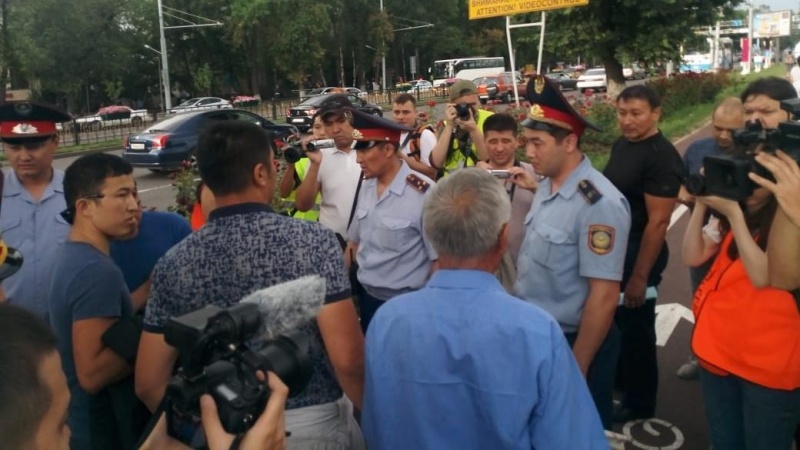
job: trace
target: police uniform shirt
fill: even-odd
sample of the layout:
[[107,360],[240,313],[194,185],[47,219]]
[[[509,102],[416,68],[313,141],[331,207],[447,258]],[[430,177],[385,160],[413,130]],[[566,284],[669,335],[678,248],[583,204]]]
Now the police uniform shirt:
[[423,175],[410,169],[406,162],[401,162],[402,166],[391,183],[385,190],[381,198],[377,198],[377,178],[363,180],[354,219],[349,229],[349,239],[359,244],[356,259],[359,266],[357,277],[370,295],[385,300],[399,294],[421,288],[429,276],[432,262],[439,257],[424,236],[422,216],[424,202],[434,182]]
[[556,193],[551,191],[551,179],[545,179],[540,182],[530,211],[525,220],[525,235],[517,263],[518,270],[515,291],[519,297],[548,311],[559,322],[564,332],[577,332],[585,302],[589,292],[588,278],[621,281],[627,239],[630,226],[630,210],[627,202],[620,192],[601,174],[592,167],[585,156]]
[[24,259],[22,266],[16,274],[4,280],[2,284],[8,302],[26,308],[48,321],[48,294],[51,276],[56,260],[56,255],[69,234],[70,226],[59,214],[66,208],[63,190],[64,171],[54,169],[52,179],[39,200],[34,200],[21,184],[13,170],[6,171],[2,205],[0,212],[0,230],[6,243],[20,251]]

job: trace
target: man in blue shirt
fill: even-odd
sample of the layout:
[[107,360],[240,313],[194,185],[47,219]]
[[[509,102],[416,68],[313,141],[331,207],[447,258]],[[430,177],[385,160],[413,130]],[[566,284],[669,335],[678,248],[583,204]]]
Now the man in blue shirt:
[[508,247],[508,224],[512,210],[507,193],[486,170],[466,169],[454,173],[432,189],[423,213],[424,230],[438,253],[440,268],[422,290],[397,296],[377,311],[368,331],[366,345],[366,384],[362,422],[364,434],[369,449],[585,449],[608,449],[608,444],[587,387],[558,324],[544,310],[508,295],[494,275]]
[[2,282],[2,290],[8,302],[15,304],[35,313],[45,321],[49,320],[47,295],[57,250],[65,241],[69,232],[69,225],[59,214],[65,207],[62,184],[65,173],[52,167],[52,163],[59,141],[56,123],[72,120],[67,114],[43,105],[29,103],[9,102],[0,106],[0,138],[3,143],[3,151],[12,169],[5,173],[0,214],[0,229],[8,245],[17,249],[24,255],[25,262],[20,271]]
[[[73,223],[68,240],[57,254],[49,292],[49,305],[53,330],[58,342],[58,348],[70,392],[69,423],[72,431],[70,447],[74,449],[111,448],[124,450],[133,448],[141,431],[133,416],[140,418],[131,377],[138,337],[136,332],[126,333],[128,321],[138,305],[132,303],[121,272],[109,256],[110,240],[135,235],[139,220],[139,204],[131,165],[117,156],[100,153],[81,157],[67,169],[64,179],[64,196],[68,207],[63,215]],[[128,353],[123,352],[106,338],[124,335]]]

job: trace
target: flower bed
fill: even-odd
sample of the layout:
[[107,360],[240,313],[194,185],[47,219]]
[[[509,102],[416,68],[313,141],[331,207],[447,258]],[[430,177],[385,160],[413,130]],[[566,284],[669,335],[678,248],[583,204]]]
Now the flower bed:
[[238,96],[233,99],[232,103],[234,107],[257,107],[260,103],[260,99],[255,97],[245,96]]
[[122,106],[107,106],[99,109],[97,114],[101,117],[101,119],[106,121],[113,120],[128,119],[131,115],[131,111],[129,108]]

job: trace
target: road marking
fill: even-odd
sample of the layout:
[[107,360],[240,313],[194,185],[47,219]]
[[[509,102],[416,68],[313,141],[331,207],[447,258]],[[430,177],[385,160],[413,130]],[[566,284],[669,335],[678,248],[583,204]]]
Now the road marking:
[[[138,190],[138,193],[141,194],[161,189],[168,187],[173,187],[173,184],[169,184],[165,185],[157,186],[154,187]],[[192,181],[196,181],[195,182],[200,180],[199,176]]]
[[692,311],[688,308],[678,303],[672,303],[668,304],[656,305],[656,319],[655,326],[657,338],[656,343],[659,346],[664,347],[682,318],[694,324],[695,320]]
[[673,212],[671,216],[670,222],[668,226],[668,230],[672,228],[672,226],[690,209],[681,203]]
[[[631,421],[626,423],[623,428],[623,434],[631,440],[630,443],[636,447],[645,450],[676,450],[681,448],[684,444],[685,440],[682,432],[678,427],[662,419],[653,418],[651,419]],[[660,437],[662,433],[658,432],[652,425],[657,424],[662,426],[671,431],[674,436],[674,441],[666,446],[655,446],[644,444],[632,437],[631,429],[637,424],[642,424],[643,431],[654,437]]]

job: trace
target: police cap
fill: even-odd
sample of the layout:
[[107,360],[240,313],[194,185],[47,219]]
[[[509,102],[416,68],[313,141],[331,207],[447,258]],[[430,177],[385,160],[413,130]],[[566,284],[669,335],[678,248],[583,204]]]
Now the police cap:
[[555,83],[543,75],[537,75],[529,80],[527,87],[527,97],[532,105],[521,125],[526,128],[537,130],[550,130],[557,128],[564,129],[580,137],[587,127],[600,132],[601,129],[584,118],[573,108]]
[[347,108],[348,113],[352,115],[353,137],[356,142],[355,149],[366,149],[376,145],[382,142],[391,142],[400,145],[400,138],[402,133],[406,132],[410,133],[413,129],[399,124],[393,121],[377,116],[371,115],[353,108]]
[[56,123],[61,123],[73,120],[69,115],[52,107],[40,104],[27,102],[7,102],[0,105],[0,140],[11,143],[29,141],[51,136],[57,133]]

